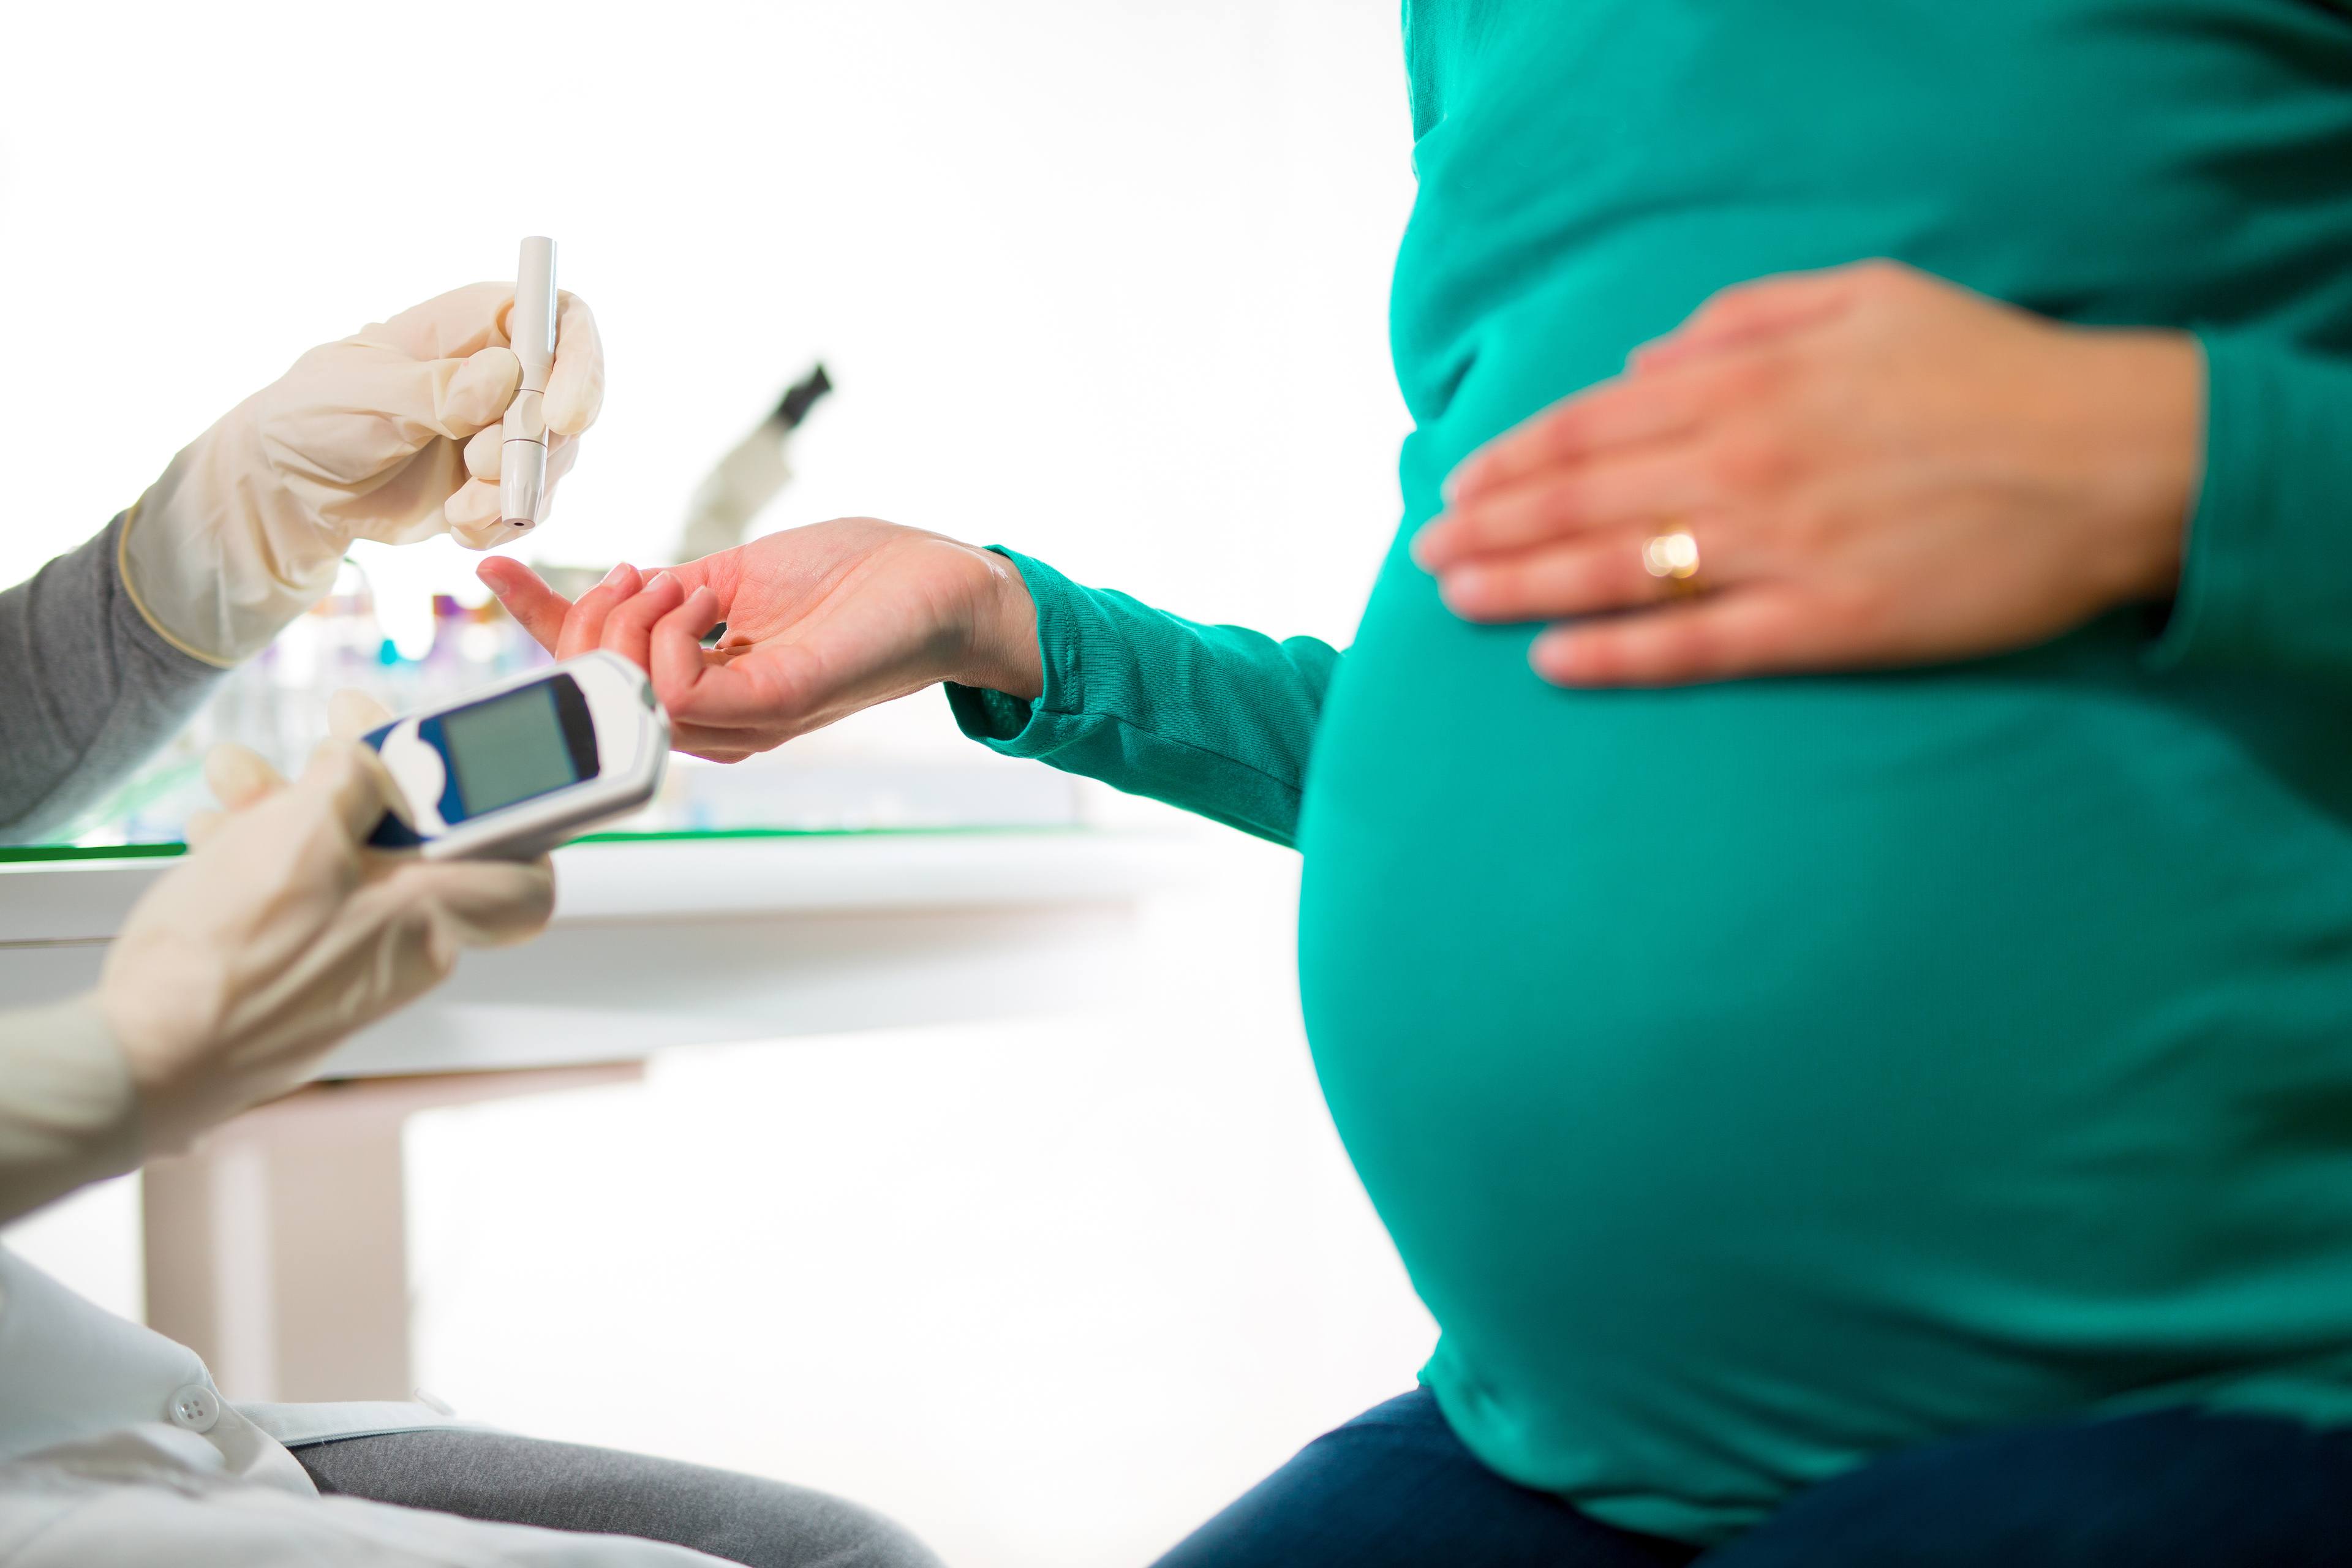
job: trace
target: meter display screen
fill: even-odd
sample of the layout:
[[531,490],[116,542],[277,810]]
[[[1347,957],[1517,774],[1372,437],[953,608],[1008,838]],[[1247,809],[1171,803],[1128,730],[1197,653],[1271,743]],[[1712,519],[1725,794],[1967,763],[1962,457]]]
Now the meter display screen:
[[[579,783],[583,776],[564,710],[554,679],[448,712],[441,720],[445,747],[465,817],[474,817]],[[595,772],[592,761],[585,773]]]

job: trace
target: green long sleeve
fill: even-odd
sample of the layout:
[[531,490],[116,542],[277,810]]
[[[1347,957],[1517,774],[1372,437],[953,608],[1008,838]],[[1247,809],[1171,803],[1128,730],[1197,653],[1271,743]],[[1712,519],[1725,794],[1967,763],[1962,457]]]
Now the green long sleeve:
[[1041,562],[999,548],[1018,567],[1035,605],[1045,692],[1035,702],[950,684],[949,700],[963,732],[1004,755],[1030,758],[1189,810],[1276,843],[1292,846],[1318,715],[1340,655],[1327,644],[1306,637],[1279,641],[1241,627],[1194,623],[1151,608],[1123,594],[1076,585]]
[[2159,664],[2352,679],[2352,364],[2301,353],[2260,338],[2208,335],[2207,468],[2189,533],[2186,561],[2171,621],[2156,650]]

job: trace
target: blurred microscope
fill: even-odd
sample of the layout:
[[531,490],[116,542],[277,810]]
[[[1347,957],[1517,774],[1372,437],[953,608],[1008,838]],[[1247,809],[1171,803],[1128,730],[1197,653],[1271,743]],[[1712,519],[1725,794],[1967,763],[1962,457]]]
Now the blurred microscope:
[[812,409],[833,390],[833,384],[822,362],[787,390],[770,414],[725,455],[692,495],[676,558],[690,561],[741,544],[753,520],[784,489],[793,476],[786,454],[795,433]]

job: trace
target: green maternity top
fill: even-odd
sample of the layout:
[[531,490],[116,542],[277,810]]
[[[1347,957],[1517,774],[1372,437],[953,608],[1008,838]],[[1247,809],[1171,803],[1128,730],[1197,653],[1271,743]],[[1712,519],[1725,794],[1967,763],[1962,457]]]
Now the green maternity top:
[[[1416,425],[1402,458],[1404,521],[1349,651],[1181,621],[1016,557],[1037,601],[1047,689],[1036,705],[953,692],[964,725],[996,746],[1177,803],[1303,850],[1300,975],[1310,1040],[1335,1122],[1443,1337],[1423,1374],[1461,1437],[1494,1469],[1622,1527],[1707,1542],[1738,1532],[1795,1489],[1891,1449],[1971,1428],[2152,1403],[2210,1402],[2352,1420],[2352,13],[2308,0],[1412,0],[1405,14],[1420,195],[1395,271],[1394,361]],[[2211,362],[2209,463],[2170,617],[2121,612],[2034,650],[1951,668],[1651,692],[1567,692],[1542,686],[1523,663],[1533,631],[1457,621],[1403,553],[1450,468],[1480,443],[1601,376],[1726,284],[1886,255],[2057,318],[2198,328]]]

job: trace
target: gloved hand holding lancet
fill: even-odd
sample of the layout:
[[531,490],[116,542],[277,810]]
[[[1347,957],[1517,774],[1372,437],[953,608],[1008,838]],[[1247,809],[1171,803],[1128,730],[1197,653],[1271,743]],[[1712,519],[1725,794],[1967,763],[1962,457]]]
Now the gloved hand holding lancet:
[[[146,618],[183,652],[224,666],[251,655],[327,591],[347,547],[357,539],[407,544],[446,531],[469,548],[485,549],[505,538],[499,486],[505,419],[523,383],[523,365],[509,340],[516,286],[501,280],[460,288],[302,355],[279,380],[243,401],[177,457],[131,511],[121,547],[124,581]],[[594,320],[584,302],[567,293],[555,298],[556,342],[530,419],[545,430],[547,489],[551,489],[576,457],[575,438],[595,421],[604,394],[604,360]]]

